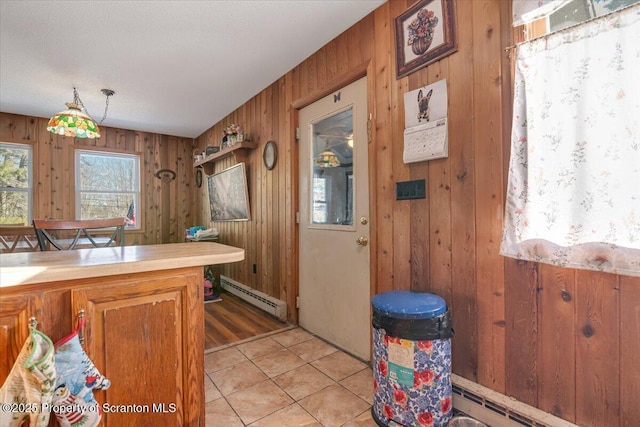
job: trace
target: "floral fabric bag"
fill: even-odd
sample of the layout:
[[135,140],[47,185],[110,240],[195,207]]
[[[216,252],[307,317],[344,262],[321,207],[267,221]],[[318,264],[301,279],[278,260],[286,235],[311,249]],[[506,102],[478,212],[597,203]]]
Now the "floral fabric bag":
[[36,329],[36,322],[30,325],[30,334],[26,341],[0,391],[0,402],[11,405],[5,410],[4,404],[0,416],[0,427],[18,427],[29,419],[29,427],[45,427],[49,424],[50,413],[47,409],[51,402],[56,376],[54,361],[54,347],[50,338]]
[[110,385],[110,381],[100,373],[84,351],[79,341],[79,332],[84,325],[85,318],[80,318],[77,329],[55,344],[55,362],[57,373],[56,385],[53,397],[54,412],[59,423],[62,427],[95,427],[101,422],[101,409],[93,394],[93,389],[107,389]]

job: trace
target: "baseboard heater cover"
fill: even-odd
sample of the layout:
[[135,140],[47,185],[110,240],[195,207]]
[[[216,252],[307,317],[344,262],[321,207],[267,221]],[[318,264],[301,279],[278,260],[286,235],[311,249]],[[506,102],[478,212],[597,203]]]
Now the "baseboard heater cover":
[[453,399],[453,406],[458,410],[492,427],[517,427],[521,426],[534,427],[578,427],[577,425],[502,394],[452,373]]
[[220,279],[221,287],[226,291],[235,295],[255,306],[273,315],[283,322],[287,320],[287,307],[285,302],[267,295],[250,287],[221,274]]

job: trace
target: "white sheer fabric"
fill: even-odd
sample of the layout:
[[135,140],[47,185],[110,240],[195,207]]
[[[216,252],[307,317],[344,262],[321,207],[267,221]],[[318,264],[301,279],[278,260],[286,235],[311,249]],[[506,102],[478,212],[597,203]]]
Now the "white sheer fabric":
[[581,268],[640,276],[640,42],[640,6],[636,5],[623,10],[517,47],[512,140],[504,231],[500,252],[505,256],[575,268]]
[[552,13],[570,2],[570,0],[513,0],[512,8],[513,16],[513,26],[522,25],[546,16]]

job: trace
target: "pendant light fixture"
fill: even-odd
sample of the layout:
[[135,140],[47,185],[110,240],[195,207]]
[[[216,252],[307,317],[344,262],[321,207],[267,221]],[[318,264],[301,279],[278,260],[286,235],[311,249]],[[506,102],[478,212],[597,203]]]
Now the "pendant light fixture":
[[[100,138],[100,131],[98,125],[90,116],[81,100],[75,87],[74,88],[74,101],[70,103],[66,103],[67,109],[53,116],[49,121],[47,130],[55,134],[69,137],[80,138]],[[100,123],[106,118],[108,110],[109,101],[109,97],[115,94],[114,90],[106,89],[100,90],[106,97],[106,103],[104,115]]]
[[317,156],[314,160],[315,166],[323,168],[336,167],[340,166],[340,162],[335,153],[329,150],[328,149]]

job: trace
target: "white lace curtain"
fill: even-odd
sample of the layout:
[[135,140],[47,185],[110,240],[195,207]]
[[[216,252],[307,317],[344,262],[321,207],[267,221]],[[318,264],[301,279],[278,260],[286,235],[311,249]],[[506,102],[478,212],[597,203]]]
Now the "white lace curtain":
[[620,11],[521,45],[516,48],[516,68],[512,141],[504,230],[501,248],[501,255],[569,267],[640,276],[640,42],[640,6],[636,5]]

